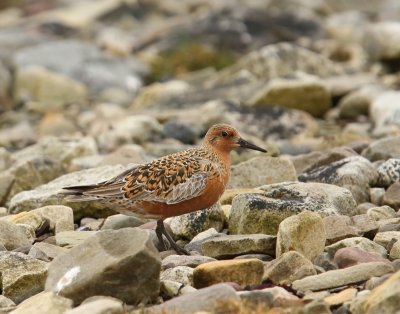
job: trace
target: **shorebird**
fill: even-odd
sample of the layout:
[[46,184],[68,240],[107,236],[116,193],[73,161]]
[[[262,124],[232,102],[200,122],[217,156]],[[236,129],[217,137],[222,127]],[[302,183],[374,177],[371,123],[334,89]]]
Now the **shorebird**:
[[189,254],[184,249],[178,246],[164,227],[163,219],[209,208],[217,202],[224,191],[228,182],[230,174],[230,152],[237,147],[242,147],[265,152],[267,151],[241,138],[238,132],[234,127],[224,124],[218,124],[211,127],[206,134],[201,146],[200,146],[162,157],[145,164],[136,165],[110,180],[91,185],[65,187],[68,201],[98,201],[123,214],[153,219],[157,219],[156,236],[165,249],[163,234],[165,235],[173,249],[179,254]]

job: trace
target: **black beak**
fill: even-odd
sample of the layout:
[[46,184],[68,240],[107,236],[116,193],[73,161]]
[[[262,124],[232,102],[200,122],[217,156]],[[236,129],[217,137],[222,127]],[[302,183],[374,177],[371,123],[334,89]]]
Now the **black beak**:
[[257,146],[256,145],[249,142],[241,138],[239,138],[238,143],[240,147],[246,148],[263,152],[267,152],[266,150]]

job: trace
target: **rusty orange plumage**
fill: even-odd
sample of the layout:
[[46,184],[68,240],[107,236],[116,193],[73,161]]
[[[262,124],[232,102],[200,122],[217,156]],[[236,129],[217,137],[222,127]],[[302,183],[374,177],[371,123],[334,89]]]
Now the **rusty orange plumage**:
[[119,175],[107,181],[92,185],[66,187],[68,201],[89,201],[94,200],[102,202],[115,210],[124,214],[133,215],[146,218],[153,218],[158,220],[156,232],[161,241],[162,233],[166,235],[172,246],[181,253],[186,253],[173,242],[172,237],[166,232],[162,219],[208,208],[215,204],[223,193],[228,182],[230,173],[230,152],[238,146],[265,152],[265,150],[242,139],[234,127],[224,124],[218,124],[211,127],[208,131],[201,146],[159,158],[149,163],[132,167]]

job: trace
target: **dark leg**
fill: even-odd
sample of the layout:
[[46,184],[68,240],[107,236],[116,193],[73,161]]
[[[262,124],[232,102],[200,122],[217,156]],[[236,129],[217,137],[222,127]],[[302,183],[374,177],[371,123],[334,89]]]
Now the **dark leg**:
[[[157,223],[156,233],[159,240],[165,246],[162,235],[163,234],[165,235],[171,246],[179,255],[190,255],[186,250],[178,246],[171,236],[167,231],[163,223],[163,220],[158,220]],[[160,239],[161,237],[161,241]]]
[[164,229],[163,220],[158,220],[157,222],[157,226],[155,230],[157,237],[159,241],[160,245],[162,248],[162,250],[166,250],[167,249],[163,238],[163,231]]

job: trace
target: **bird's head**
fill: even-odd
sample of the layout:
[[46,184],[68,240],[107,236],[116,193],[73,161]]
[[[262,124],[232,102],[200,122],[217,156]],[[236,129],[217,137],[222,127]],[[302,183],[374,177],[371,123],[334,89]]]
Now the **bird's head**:
[[240,147],[266,152],[266,150],[255,145],[243,139],[235,128],[229,125],[225,124],[216,124],[209,129],[205,137],[204,141],[206,145],[209,145],[218,150],[230,152],[232,150],[238,147]]

